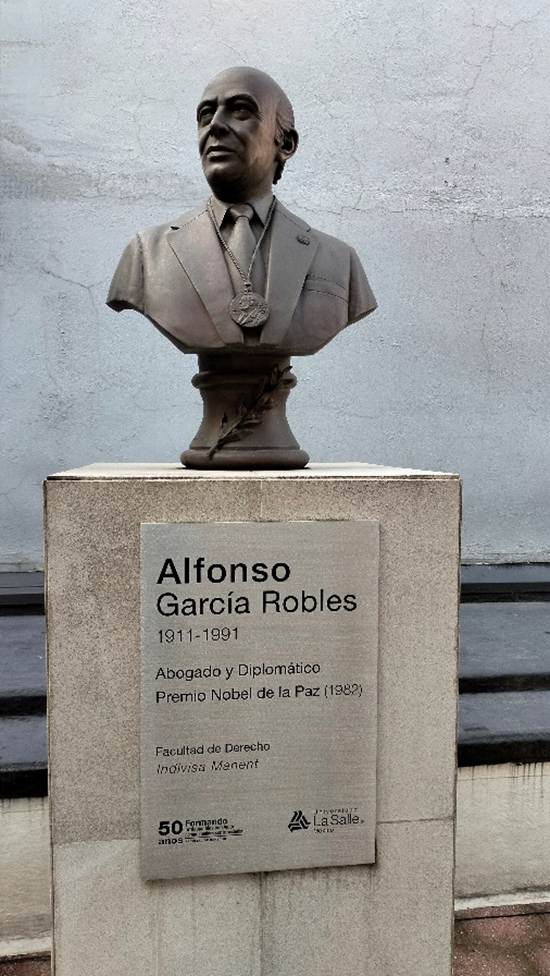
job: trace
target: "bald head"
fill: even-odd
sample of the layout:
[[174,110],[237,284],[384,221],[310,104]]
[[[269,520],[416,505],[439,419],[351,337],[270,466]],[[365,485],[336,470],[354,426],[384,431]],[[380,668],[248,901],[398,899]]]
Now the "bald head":
[[270,98],[275,104],[277,113],[288,128],[293,128],[295,123],[293,107],[286,93],[272,77],[259,69],[246,66],[236,66],[220,72],[206,87],[205,92],[214,87],[229,85],[243,85],[255,93],[259,99]]
[[249,67],[236,67],[222,71],[206,86],[197,109],[200,154],[205,175],[216,196],[234,202],[261,196],[280,178],[286,162],[297,150],[298,136],[294,128],[294,114],[290,100],[278,84],[265,72]]

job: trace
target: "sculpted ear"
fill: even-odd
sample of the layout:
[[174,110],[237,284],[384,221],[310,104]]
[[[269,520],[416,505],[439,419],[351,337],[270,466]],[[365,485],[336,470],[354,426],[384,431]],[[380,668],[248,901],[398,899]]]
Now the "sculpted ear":
[[288,129],[283,132],[279,141],[278,142],[278,157],[279,161],[284,163],[294,155],[298,147],[299,137],[297,131],[294,129]]

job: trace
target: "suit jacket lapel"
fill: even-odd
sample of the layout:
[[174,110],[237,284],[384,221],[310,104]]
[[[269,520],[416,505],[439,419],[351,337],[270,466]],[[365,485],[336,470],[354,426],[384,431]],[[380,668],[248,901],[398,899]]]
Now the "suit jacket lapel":
[[243,333],[237,324],[232,321],[228,309],[233,293],[231,281],[221,246],[206,207],[189,215],[181,221],[178,228],[167,233],[169,244],[201,299],[220,337],[228,344],[243,343]]
[[309,225],[288,211],[278,201],[272,223],[266,297],[270,307],[270,316],[262,331],[260,344],[280,344],[289,328],[302,288],[306,276],[319,244],[311,237]]

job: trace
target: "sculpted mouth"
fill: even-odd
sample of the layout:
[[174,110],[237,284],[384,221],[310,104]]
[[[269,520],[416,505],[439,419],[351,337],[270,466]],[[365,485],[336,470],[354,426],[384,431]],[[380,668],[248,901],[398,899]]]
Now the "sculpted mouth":
[[215,145],[209,147],[206,152],[206,155],[209,156],[217,154],[222,154],[233,153],[236,151],[229,147],[222,145]]

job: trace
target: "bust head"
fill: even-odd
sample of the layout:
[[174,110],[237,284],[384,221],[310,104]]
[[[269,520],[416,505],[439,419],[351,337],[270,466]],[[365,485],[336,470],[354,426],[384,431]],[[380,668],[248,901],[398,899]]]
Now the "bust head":
[[285,162],[295,153],[298,143],[298,135],[294,128],[294,115],[290,101],[278,84],[267,74],[257,69],[246,67],[236,67],[223,71],[208,84],[201,98],[197,110],[199,149],[205,176],[214,194],[224,202],[238,202],[257,198],[271,191],[271,186],[281,177]]

